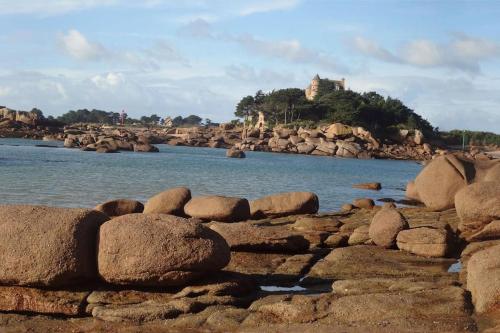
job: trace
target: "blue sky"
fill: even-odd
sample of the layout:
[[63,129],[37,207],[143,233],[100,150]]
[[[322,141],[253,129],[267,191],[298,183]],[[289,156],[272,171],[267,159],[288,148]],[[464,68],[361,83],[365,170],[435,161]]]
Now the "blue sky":
[[349,88],[358,91],[374,91],[400,99],[441,129],[462,128],[500,132],[500,1],[344,1],[322,0],[188,0],[184,1],[162,0],[133,1],[129,0],[0,0],[0,105],[27,110],[37,106],[47,114],[59,115],[71,109],[90,108],[118,111],[125,109],[133,118],[154,113],[164,116],[197,114],[215,121],[225,121],[233,118],[234,106],[242,96],[255,93],[258,89],[269,90],[290,87],[305,88],[314,74],[335,79],[345,77]]

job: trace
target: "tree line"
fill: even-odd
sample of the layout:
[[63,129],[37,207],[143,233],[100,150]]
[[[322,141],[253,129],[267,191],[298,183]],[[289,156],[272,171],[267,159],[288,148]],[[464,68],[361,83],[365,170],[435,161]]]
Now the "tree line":
[[280,124],[284,125],[317,126],[317,124],[339,122],[353,126],[361,126],[381,136],[399,128],[418,129],[429,136],[434,134],[434,129],[430,123],[401,102],[400,100],[389,97],[385,98],[375,92],[360,93],[349,90],[337,90],[331,85],[329,80],[321,80],[319,86],[318,93],[312,101],[306,99],[304,89],[292,88],[274,90],[268,93],[259,90],[256,94],[243,97],[236,106],[235,115],[247,122],[255,122],[259,112],[263,113],[270,126],[274,126]]
[[[49,125],[56,126],[69,125],[79,123],[91,123],[107,125],[121,124],[121,113],[95,109],[89,110],[87,109],[71,110],[58,117],[49,116],[45,118],[42,111],[38,109],[33,109],[32,112],[36,112],[45,123]],[[190,115],[186,117],[178,116],[172,119],[172,125],[177,127],[182,126],[198,126],[202,124],[208,125],[212,123],[210,119],[203,120],[202,118],[196,115]],[[125,113],[124,123],[131,125],[137,124],[144,125],[163,125],[166,119],[154,114],[147,116],[143,116],[138,119],[130,118]]]

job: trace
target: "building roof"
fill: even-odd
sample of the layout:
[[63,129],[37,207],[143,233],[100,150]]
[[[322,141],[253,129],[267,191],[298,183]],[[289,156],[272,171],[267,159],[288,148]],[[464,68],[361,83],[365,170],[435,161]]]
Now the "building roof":
[[314,80],[320,80],[320,78],[318,74],[316,74],[313,79]]

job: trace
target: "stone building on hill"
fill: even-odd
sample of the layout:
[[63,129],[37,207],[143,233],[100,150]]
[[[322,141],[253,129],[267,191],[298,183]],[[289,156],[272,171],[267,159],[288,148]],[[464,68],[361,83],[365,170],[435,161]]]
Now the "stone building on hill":
[[317,95],[319,91],[319,87],[321,83],[321,81],[326,81],[329,83],[333,83],[333,86],[334,90],[345,90],[345,80],[343,77],[341,80],[337,80],[321,79],[317,73],[311,81],[311,83],[305,90],[305,95],[307,100],[314,100],[314,99]]

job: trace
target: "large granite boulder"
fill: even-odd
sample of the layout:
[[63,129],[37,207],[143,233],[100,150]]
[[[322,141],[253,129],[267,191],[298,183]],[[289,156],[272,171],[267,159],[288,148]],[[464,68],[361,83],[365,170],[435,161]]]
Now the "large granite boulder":
[[227,242],[233,251],[266,252],[275,252],[294,253],[303,251],[309,249],[309,242],[302,235],[291,232],[280,227],[261,227],[253,225],[247,222],[240,222],[238,223],[214,223],[210,225],[210,228],[220,234]]
[[440,229],[428,227],[420,227],[401,231],[397,236],[397,245],[399,249],[418,255],[426,257],[445,257],[449,251],[449,247],[450,237],[448,231],[445,229]]
[[142,213],[144,209],[144,205],[140,202],[135,200],[125,199],[118,199],[114,200],[108,201],[95,207],[94,210],[99,211],[105,214],[109,217],[114,217],[128,214],[137,213]]
[[290,192],[286,193],[282,193],[268,196],[257,199],[250,202],[250,210],[253,218],[276,217],[300,214],[315,214],[319,208],[319,200],[316,194],[309,192]]
[[473,234],[466,239],[471,242],[499,239],[500,241],[500,220],[496,220],[489,223],[481,230]]
[[398,234],[401,231],[409,227],[408,223],[405,218],[400,212],[393,208],[385,208],[385,207],[376,213],[371,222],[369,229],[369,236],[376,245],[391,249],[396,243],[396,238]]
[[303,142],[301,143],[299,143],[296,145],[298,153],[301,154],[309,154],[313,151],[315,150],[316,146],[312,144]]
[[465,237],[477,232],[484,228],[491,221],[500,219],[500,180],[495,181],[483,182],[474,183],[460,190],[455,197],[455,205],[461,221],[459,225],[459,229]]
[[188,188],[184,187],[178,187],[176,188],[172,188],[165,191],[159,193],[149,199],[145,204],[144,213],[149,214],[149,213],[166,214],[172,215],[183,216],[184,214],[184,208],[185,204],[191,200],[191,192]]
[[350,158],[356,157],[361,151],[362,150],[360,145],[356,143],[352,142],[342,141],[338,140],[340,141],[337,141],[337,145],[338,149],[336,151],[336,156]]
[[409,181],[407,184],[405,193],[405,197],[412,200],[419,201],[420,201],[420,198],[414,181]]
[[193,279],[212,274],[227,265],[230,259],[230,252],[227,243],[219,234],[197,222],[174,216],[162,214],[129,214],[110,220],[102,225],[99,232],[98,247],[98,268],[100,276],[107,282],[123,285],[154,286],[177,286],[184,285]]
[[441,211],[454,207],[454,202],[455,194],[473,180],[475,172],[473,163],[469,161],[459,158],[454,155],[444,155],[436,158],[423,169],[415,179],[415,185],[418,197],[426,206],[432,210]]
[[353,129],[349,126],[339,123],[335,123],[326,128],[325,133],[326,138],[333,139],[338,137],[342,137],[352,135],[353,133]]
[[109,218],[100,212],[83,209],[73,209],[23,205],[21,206],[0,206],[0,283],[10,285],[49,286],[51,287],[69,285],[96,278],[97,274],[95,258],[95,241],[99,226]]
[[250,218],[250,207],[248,202],[246,199],[242,198],[219,196],[200,196],[192,198],[185,206],[184,210],[187,215],[194,218],[198,218],[206,221],[233,222],[246,220]]
[[467,289],[472,293],[472,300],[475,306],[476,311],[480,313],[485,312],[496,307],[500,306],[500,245],[489,247],[472,255],[467,264]]

